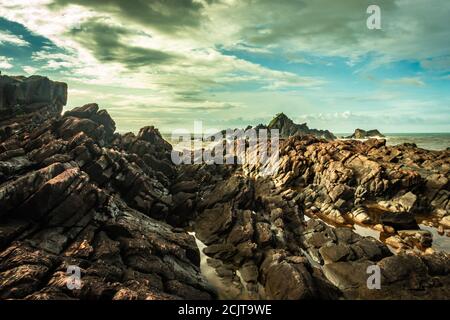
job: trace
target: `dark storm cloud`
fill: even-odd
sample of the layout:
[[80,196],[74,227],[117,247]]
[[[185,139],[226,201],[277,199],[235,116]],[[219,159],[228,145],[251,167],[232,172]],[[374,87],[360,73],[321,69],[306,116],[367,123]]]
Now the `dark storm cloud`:
[[92,51],[95,56],[99,61],[106,62],[118,62],[124,65],[130,69],[134,69],[156,64],[167,63],[175,59],[175,56],[162,51],[146,48],[133,46],[126,43],[127,36],[139,34],[122,27],[108,24],[100,19],[91,19],[82,24],[79,29],[73,29],[69,32],[71,37],[84,47]]
[[[367,17],[366,8],[374,1],[364,0],[331,1],[327,0],[302,0],[296,1],[282,0],[278,1],[266,0],[256,0],[254,1],[243,1],[247,10],[251,10],[252,15],[246,15],[241,33],[244,40],[256,45],[266,45],[289,39],[298,38],[307,42],[324,40],[340,45],[358,43],[362,34],[366,34],[368,30],[365,23]],[[379,0],[376,4],[381,6],[385,15],[396,8],[395,2],[390,0]]]
[[98,12],[102,12],[121,16],[127,19],[144,25],[151,26],[163,32],[175,32],[181,28],[198,26],[201,22],[203,5],[197,1],[191,0],[56,0],[49,7],[56,8],[72,4],[76,4],[93,9]]

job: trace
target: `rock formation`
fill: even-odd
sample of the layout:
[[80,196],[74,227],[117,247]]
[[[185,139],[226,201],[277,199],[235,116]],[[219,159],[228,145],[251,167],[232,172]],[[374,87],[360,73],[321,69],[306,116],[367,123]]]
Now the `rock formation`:
[[[278,129],[280,138],[288,138],[295,135],[302,136],[312,135],[318,138],[322,138],[328,140],[333,140],[337,137],[329,131],[325,130],[310,129],[306,123],[298,124],[295,123],[288,117],[283,113],[279,113],[270,121],[268,125],[260,124],[254,127],[248,126],[245,130],[254,128],[255,130],[264,129],[270,130],[273,129]],[[226,130],[222,130],[222,135],[226,135]],[[270,135],[270,132],[267,133]]]
[[329,140],[333,140],[336,138],[330,131],[326,130],[322,130],[312,129],[308,128],[307,123],[300,124],[296,124],[289,118],[283,113],[280,113],[275,116],[275,118],[271,120],[267,127],[269,129],[280,129],[280,137],[287,138],[291,136],[298,135],[303,136],[308,135],[312,135],[316,137],[325,139]]
[[[41,77],[13,78],[0,77],[1,106],[0,125],[0,299],[212,299],[226,296],[220,290],[226,287],[227,297],[255,299],[327,299],[350,298],[388,299],[407,298],[419,299],[448,298],[450,294],[450,259],[447,253],[432,250],[433,235],[417,226],[420,218],[426,219],[430,225],[443,230],[450,227],[449,175],[450,151],[427,151],[410,145],[386,146],[384,140],[354,141],[331,141],[310,135],[281,114],[268,127],[278,127],[286,137],[281,143],[279,169],[271,176],[262,176],[259,169],[266,164],[245,163],[241,165],[173,165],[170,156],[172,148],[152,125],[143,128],[137,133],[115,134],[115,121],[94,102],[60,114],[66,99],[66,86]],[[381,271],[381,290],[367,289],[368,266],[378,266]],[[68,266],[80,267],[82,286],[78,289],[68,289]],[[215,287],[200,266],[206,260],[224,286]],[[379,239],[357,234],[352,228],[356,224],[381,233]],[[199,242],[206,247],[200,253]]]
[[376,129],[374,129],[366,131],[358,128],[355,131],[351,136],[345,137],[348,139],[361,139],[376,138],[380,138],[385,136]]
[[[436,252],[430,248],[432,239],[428,231],[419,230],[416,218],[425,213],[437,228],[441,217],[449,217],[448,166],[450,153],[427,151],[406,146],[386,147],[384,140],[354,141],[328,141],[311,137],[294,136],[284,141],[281,148],[279,171],[269,178],[259,175],[258,165],[246,163],[240,168],[229,167],[220,183],[215,166],[186,167],[184,179],[202,181],[202,186],[197,188],[198,193],[194,229],[198,238],[207,246],[204,252],[210,259],[210,264],[220,268],[220,275],[227,286],[235,285],[237,292],[254,298],[291,299],[315,298],[332,299],[342,296],[346,298],[388,299],[403,298],[435,298],[448,296],[450,292],[449,272],[450,260],[446,253]],[[367,285],[367,267],[375,265],[379,267],[383,275],[381,281],[383,290],[368,290]],[[359,224],[380,232],[380,240],[358,235],[349,226]],[[337,226],[333,228],[324,224],[321,220]]]
[[[66,86],[38,76],[17,81],[3,76],[1,81],[8,83],[2,90],[8,116],[1,118],[0,127],[2,134],[0,142],[0,298],[39,299],[209,299],[215,296],[214,291],[201,274],[199,252],[193,237],[183,230],[174,228],[163,221],[173,206],[173,201],[168,189],[174,170],[170,160],[170,146],[153,127],[143,128],[137,136],[114,134],[115,124],[106,111],[93,104],[74,109],[61,116],[62,107],[66,100]],[[70,291],[66,285],[68,265],[81,268],[82,289]]]

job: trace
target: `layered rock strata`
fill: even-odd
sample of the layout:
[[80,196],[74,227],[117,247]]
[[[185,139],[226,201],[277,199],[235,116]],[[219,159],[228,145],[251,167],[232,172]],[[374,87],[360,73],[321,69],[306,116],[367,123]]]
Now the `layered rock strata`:
[[[447,253],[432,250],[433,236],[419,228],[420,219],[444,232],[450,226],[449,179],[450,151],[428,151],[409,145],[387,147],[384,140],[352,141],[330,141],[286,129],[287,138],[281,142],[279,168],[271,176],[261,175],[264,164],[245,163],[241,165],[174,165],[171,160],[172,147],[153,126],[143,127],[138,133],[117,134],[115,121],[94,102],[60,114],[67,99],[67,86],[42,77],[2,77],[0,81],[0,299],[209,299],[226,296],[219,291],[226,286],[228,298],[311,299],[367,298],[374,299],[419,298],[449,298],[450,259]],[[381,269],[381,290],[370,290],[367,286],[367,271],[370,266]],[[215,289],[201,268],[201,259],[205,259],[224,285]],[[82,284],[80,288],[69,289],[67,270],[79,267]],[[360,225],[380,232],[379,240],[354,233],[352,225]],[[197,246],[200,240],[205,246],[202,253]]]

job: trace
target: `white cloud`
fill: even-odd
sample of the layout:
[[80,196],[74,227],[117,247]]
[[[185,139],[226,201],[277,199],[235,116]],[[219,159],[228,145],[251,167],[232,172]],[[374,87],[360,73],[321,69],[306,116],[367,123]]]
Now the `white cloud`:
[[392,85],[407,85],[420,87],[426,85],[420,77],[401,77],[403,78],[393,79],[386,79],[382,82],[385,84]]
[[[144,26],[125,19],[119,15],[108,15],[80,6],[72,5],[56,10],[50,10],[46,5],[51,2],[44,0],[36,0],[29,3],[17,1],[12,5],[4,0],[0,0],[9,10],[0,11],[6,18],[21,23],[34,32],[48,38],[56,44],[69,50],[72,54],[55,56],[44,52],[33,54],[33,59],[46,62],[45,68],[51,70],[62,68],[72,68],[72,77],[92,84],[117,85],[133,88],[147,88],[169,96],[174,99],[178,92],[194,91],[220,86],[220,79],[229,82],[257,82],[261,87],[269,90],[298,87],[308,87],[321,85],[324,81],[310,77],[303,77],[287,72],[280,72],[234,57],[224,55],[214,48],[216,42],[227,42],[226,35],[215,34],[211,39],[210,29],[196,29],[184,36],[166,34],[155,30],[150,26]],[[155,65],[151,68],[142,67],[138,70],[130,70],[120,61],[100,62],[92,51],[70,36],[69,31],[83,27],[83,23],[94,17],[103,19],[102,21],[128,29],[130,37],[118,40],[125,45],[161,51],[178,57],[176,63]],[[238,49],[256,52],[269,52],[268,50],[246,45],[236,40],[233,45]],[[43,19],[51,15],[52,19]]]
[[22,68],[28,75],[32,75],[37,73],[36,72],[39,70],[37,68],[30,66],[23,66]]
[[10,69],[14,66],[10,63],[12,63],[13,59],[8,57],[0,56],[0,69]]
[[76,56],[60,53],[53,53],[46,51],[40,51],[32,53],[32,60],[36,62],[45,62],[44,66],[41,68],[44,68],[52,70],[56,70],[62,68],[67,68],[76,69],[80,64],[78,59]]
[[11,33],[4,31],[0,31],[0,45],[6,45],[25,46],[29,46],[29,43],[23,39],[19,36],[11,34]]

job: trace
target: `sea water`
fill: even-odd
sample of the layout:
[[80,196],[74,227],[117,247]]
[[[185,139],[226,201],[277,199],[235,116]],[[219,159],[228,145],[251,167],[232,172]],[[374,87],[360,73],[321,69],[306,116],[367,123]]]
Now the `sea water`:
[[[382,139],[386,139],[386,143],[388,146],[392,146],[404,143],[414,143],[420,148],[431,150],[444,150],[450,147],[450,133],[384,133],[385,137]],[[343,137],[350,136],[352,133],[339,133],[334,135],[338,137]]]

